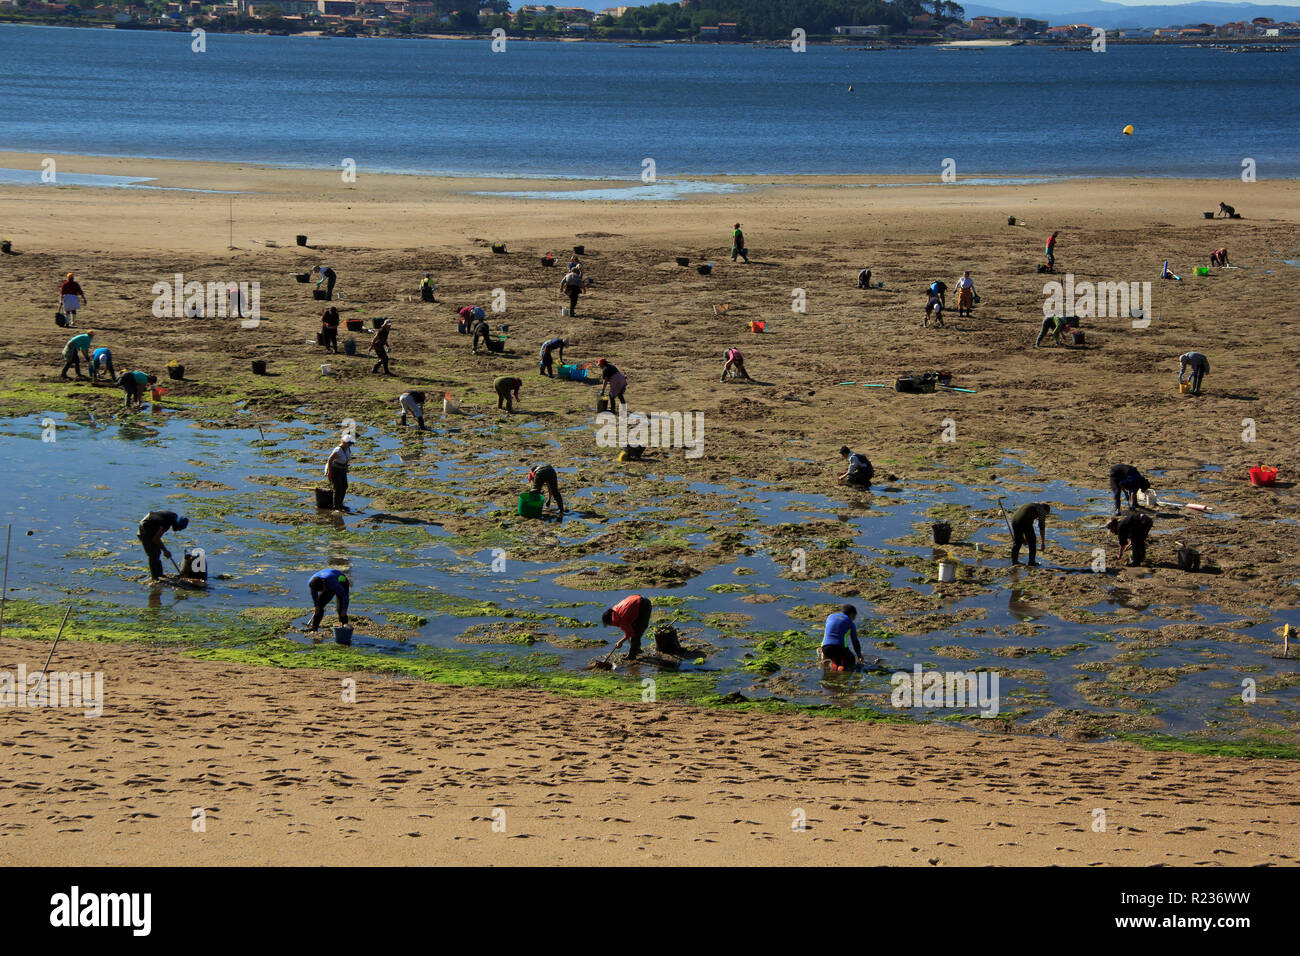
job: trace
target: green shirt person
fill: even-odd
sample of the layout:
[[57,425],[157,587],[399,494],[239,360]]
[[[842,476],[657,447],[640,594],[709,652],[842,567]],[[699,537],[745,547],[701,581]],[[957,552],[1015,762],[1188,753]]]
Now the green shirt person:
[[747,250],[744,237],[740,223],[736,223],[734,227],[733,236],[733,245],[731,251],[731,258],[734,263],[738,255],[743,259],[745,263],[748,263]]
[[1010,521],[1013,537],[1011,556],[1012,563],[1017,565],[1022,544],[1028,544],[1028,566],[1036,566],[1036,546],[1034,523],[1038,522],[1038,532],[1042,542],[1041,546],[1044,551],[1046,547],[1045,526],[1045,517],[1052,512],[1049,503],[1039,503],[1022,504],[1012,515]]
[[80,360],[83,355],[88,365],[90,364],[90,351],[94,330],[91,330],[73,337],[65,344],[62,353],[64,363],[61,373],[61,378],[66,379],[68,370],[74,367],[77,379],[83,378],[80,365]]

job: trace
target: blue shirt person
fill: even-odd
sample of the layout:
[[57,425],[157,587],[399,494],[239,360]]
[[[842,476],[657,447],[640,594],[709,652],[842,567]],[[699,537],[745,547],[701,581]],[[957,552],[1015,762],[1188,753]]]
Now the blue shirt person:
[[[862,656],[860,645],[855,623],[857,608],[851,604],[844,604],[840,610],[829,615],[825,622],[824,636],[821,648],[821,655],[823,659],[845,669],[853,667]],[[848,651],[845,639],[846,635],[852,640],[853,652]]]
[[330,567],[317,572],[308,580],[314,608],[313,616],[308,631],[313,631],[318,629],[326,607],[331,599],[335,599],[340,623],[346,626],[349,621],[347,613],[350,593],[350,582],[345,572]]

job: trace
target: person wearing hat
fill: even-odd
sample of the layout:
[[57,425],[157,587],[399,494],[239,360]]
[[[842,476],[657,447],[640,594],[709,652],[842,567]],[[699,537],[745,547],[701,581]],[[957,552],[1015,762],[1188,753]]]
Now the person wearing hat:
[[353,452],[354,436],[349,432],[344,432],[339,445],[334,448],[326,461],[325,474],[330,482],[334,493],[333,505],[335,510],[344,511],[344,497],[348,488],[348,469]]
[[601,371],[602,382],[601,395],[604,395],[607,388],[609,392],[609,409],[611,413],[616,413],[619,400],[626,406],[625,394],[627,382],[625,374],[612,364],[602,358],[597,361],[597,366]]
[[553,366],[553,353],[558,352],[560,363],[564,362],[563,352],[568,343],[567,338],[554,337],[544,342],[541,348],[539,359],[539,374],[554,377]]
[[558,485],[558,477],[554,467],[548,464],[540,463],[534,465],[528,473],[528,478],[533,484],[533,492],[540,492],[544,486],[547,493],[547,505],[554,501],[562,518],[565,512],[563,501]]
[[125,372],[118,380],[118,384],[124,390],[124,400],[126,408],[130,410],[133,401],[137,408],[141,406],[146,389],[157,383],[157,377],[138,371]]
[[426,399],[424,391],[406,391],[400,396],[399,403],[402,410],[401,419],[401,424],[406,427],[408,414],[414,417],[420,430],[426,430],[424,420],[424,411],[423,407]]
[[737,349],[733,347],[728,349],[724,356],[724,366],[720,381],[726,381],[729,372],[734,372],[734,376],[752,381],[745,367],[743,354]]
[[174,561],[170,552],[162,542],[162,536],[169,530],[182,531],[189,525],[188,518],[178,516],[174,511],[150,511],[141,519],[138,526],[138,536],[147,555],[150,575],[153,581],[159,580],[164,575],[159,554],[164,554]]
[[389,368],[388,340],[391,329],[391,320],[385,319],[379,328],[374,331],[368,351],[373,351],[378,359],[372,369],[372,373],[379,373],[382,366],[382,374],[387,375],[392,374]]
[[91,356],[89,371],[92,382],[96,381],[99,372],[104,371],[110,382],[115,381],[116,377],[111,350],[106,347],[101,347],[94,350]]
[[69,368],[75,368],[76,378],[80,380],[84,377],[81,372],[80,359],[84,355],[88,365],[90,364],[90,347],[95,331],[91,330],[73,337],[65,344],[62,353],[64,363],[60,377],[66,380]]
[[425,272],[419,286],[419,292],[421,301],[431,303],[436,301],[434,295],[436,288],[430,273]]
[[340,623],[346,626],[349,622],[347,611],[350,597],[350,582],[345,572],[328,567],[317,572],[309,579],[309,590],[311,594],[314,611],[308,631],[314,631],[318,629],[326,608],[331,599],[335,599]]
[[86,298],[82,289],[72,272],[66,274],[65,280],[60,287],[59,299],[61,311],[67,315],[69,327],[74,324],[79,305],[86,305]]
[[735,262],[738,255],[742,258],[745,263],[749,262],[747,255],[748,250],[745,244],[745,240],[740,223],[736,223],[734,227],[731,254],[732,261]]
[[513,401],[519,401],[519,392],[523,383],[521,379],[513,377],[503,376],[494,380],[494,389],[498,397],[498,409],[504,407],[509,415],[513,413]]

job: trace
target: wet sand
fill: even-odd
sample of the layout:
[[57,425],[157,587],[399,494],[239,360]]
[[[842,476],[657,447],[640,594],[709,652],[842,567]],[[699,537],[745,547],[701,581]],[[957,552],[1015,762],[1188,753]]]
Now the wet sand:
[[[1150,566],[1113,576],[1034,574],[1035,600],[1053,614],[1082,614],[1121,586],[1132,604],[1216,605],[1251,620],[1296,607],[1299,559],[1290,479],[1300,468],[1300,408],[1290,385],[1300,188],[1294,182],[1081,181],[996,186],[866,186],[843,179],[755,179],[746,193],[649,203],[554,202],[466,194],[607,184],[473,181],[113,159],[61,158],[64,171],[157,176],[156,184],[234,191],[234,250],[228,250],[231,195],[135,189],[0,187],[3,232],[21,255],[0,258],[0,412],[117,415],[117,390],[57,381],[65,332],[52,323],[58,280],[76,272],[90,298],[80,328],[97,328],[119,366],[161,372],[173,357],[188,366],[163,414],[246,423],[233,403],[244,399],[259,422],[307,416],[391,429],[396,394],[409,387],[453,390],[469,412],[496,415],[491,380],[507,372],[524,378],[522,414],[468,437],[469,448],[585,461],[580,481],[627,482],[629,496],[670,503],[665,473],[695,480],[774,480],[776,488],[827,493],[858,510],[871,498],[835,487],[843,442],[866,453],[904,495],[910,479],[987,480],[1003,473],[1012,502],[1038,497],[1007,458],[1098,491],[1096,520],[1071,528],[1084,547],[1049,560],[1083,568],[1114,541],[1100,529],[1112,462],[1163,471],[1155,485],[1240,517],[1218,520],[1163,508]],[[1278,764],[1151,754],[1116,745],[649,707],[693,729],[641,742],[643,719],[625,704],[383,682],[366,759],[348,742],[357,717],[334,704],[338,679],[178,661],[173,652],[84,646],[85,655],[128,659],[123,697],[139,717],[105,717],[63,759],[120,763],[121,795],[144,791],[154,743],[175,749],[158,770],[159,789],[180,795],[180,818],[80,826],[104,861],[162,862],[179,850],[163,838],[120,851],[112,826],[179,827],[188,838],[186,793],[212,772],[221,783],[228,832],[253,833],[210,860],[373,860],[376,843],[392,847],[393,859],[502,860],[490,849],[490,807],[511,799],[531,815],[508,859],[862,861],[858,815],[885,808],[898,844],[871,835],[883,862],[1239,862],[1268,860],[1286,813],[1270,796]],[[608,357],[628,373],[634,409],[703,411],[707,446],[698,461],[666,451],[647,466],[623,467],[592,444],[592,391],[535,375],[537,344],[569,334],[572,359]],[[1059,228],[1058,270],[1081,281],[1152,281],[1156,321],[1135,330],[1127,318],[1086,321],[1087,347],[1032,349],[1043,311],[1043,240]],[[291,276],[321,262],[340,275],[342,317],[392,316],[395,378],[369,375],[370,360],[327,357],[311,343],[321,308]],[[172,279],[260,281],[263,323],[152,317],[153,283]],[[452,310],[505,290],[512,341],[504,357],[470,354]],[[339,766],[379,802],[333,815],[323,797],[313,829],[295,836],[306,781]],[[946,330],[921,330],[922,288],[972,268],[983,301],[972,319],[950,313]],[[559,269],[542,269],[544,251],[564,257],[575,242],[597,284],[573,320],[559,317]],[[190,707],[192,686],[213,717],[203,740],[133,737],[131,727]],[[979,394],[915,395],[834,383],[891,381],[899,372],[952,370]],[[1116,792],[1130,843],[1099,847],[1089,817],[1097,787]],[[411,789],[433,759],[457,782],[454,802],[428,810]],[[1214,366],[1200,400],[1178,395],[1178,354],[1197,348]],[[305,709],[249,725],[250,686]],[[1173,540],[1191,543],[1222,573],[1186,576],[1173,567]],[[723,350],[741,347],[756,382],[718,384]],[[474,499],[510,508],[516,484],[484,479],[466,484]],[[834,597],[866,596],[888,613],[891,595],[859,578],[827,588]],[[735,265],[725,256],[732,222],[743,222],[753,261]],[[1193,266],[1225,244],[1239,269],[1192,277]],[[1275,490],[1250,487],[1245,470],[1256,463],[1280,467]],[[807,801],[814,830],[791,835],[787,801]],[[247,733],[266,768],[240,764],[231,736]],[[420,273],[432,271],[439,304],[411,302]],[[1200,214],[1223,198],[1245,219],[1208,222]],[[419,495],[381,503],[388,511],[424,515]],[[408,849],[408,831],[445,841],[434,851]],[[40,826],[76,828],[42,801]],[[809,733],[838,756],[809,764]],[[853,280],[863,265],[886,287],[863,292]],[[39,168],[40,157],[0,154],[0,165]],[[381,722],[389,711],[414,728],[404,739]],[[995,507],[967,516],[990,527],[1002,522]],[[251,359],[268,359],[274,377],[254,377]],[[16,748],[44,746],[39,734],[15,737]],[[1159,281],[1166,258],[1185,283]],[[333,362],[342,375],[322,380],[319,364]],[[1257,437],[1243,442],[1243,419],[1254,421]]]
[[[1,771],[0,858],[8,865],[109,865],[594,864],[1215,865],[1296,864],[1290,833],[1300,822],[1289,762],[1152,754],[1121,746],[975,734],[954,730],[562,698],[540,692],[476,690],[321,671],[291,671],[194,661],[170,650],[61,642],[51,668],[104,672],[104,712],[98,719],[67,709],[9,710]],[[39,669],[49,644],[5,641],[0,670]],[[356,704],[340,703],[346,677],[356,678]],[[195,832],[195,809],[203,809],[203,832]]]

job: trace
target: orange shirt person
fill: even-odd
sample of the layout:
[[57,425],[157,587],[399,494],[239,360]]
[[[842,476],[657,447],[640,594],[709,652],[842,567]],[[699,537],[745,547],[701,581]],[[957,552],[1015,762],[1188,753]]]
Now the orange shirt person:
[[604,626],[617,626],[624,632],[624,636],[612,648],[616,651],[625,642],[629,642],[628,658],[633,659],[639,655],[641,639],[649,625],[652,611],[651,600],[634,593],[612,607],[605,610],[601,619]]

